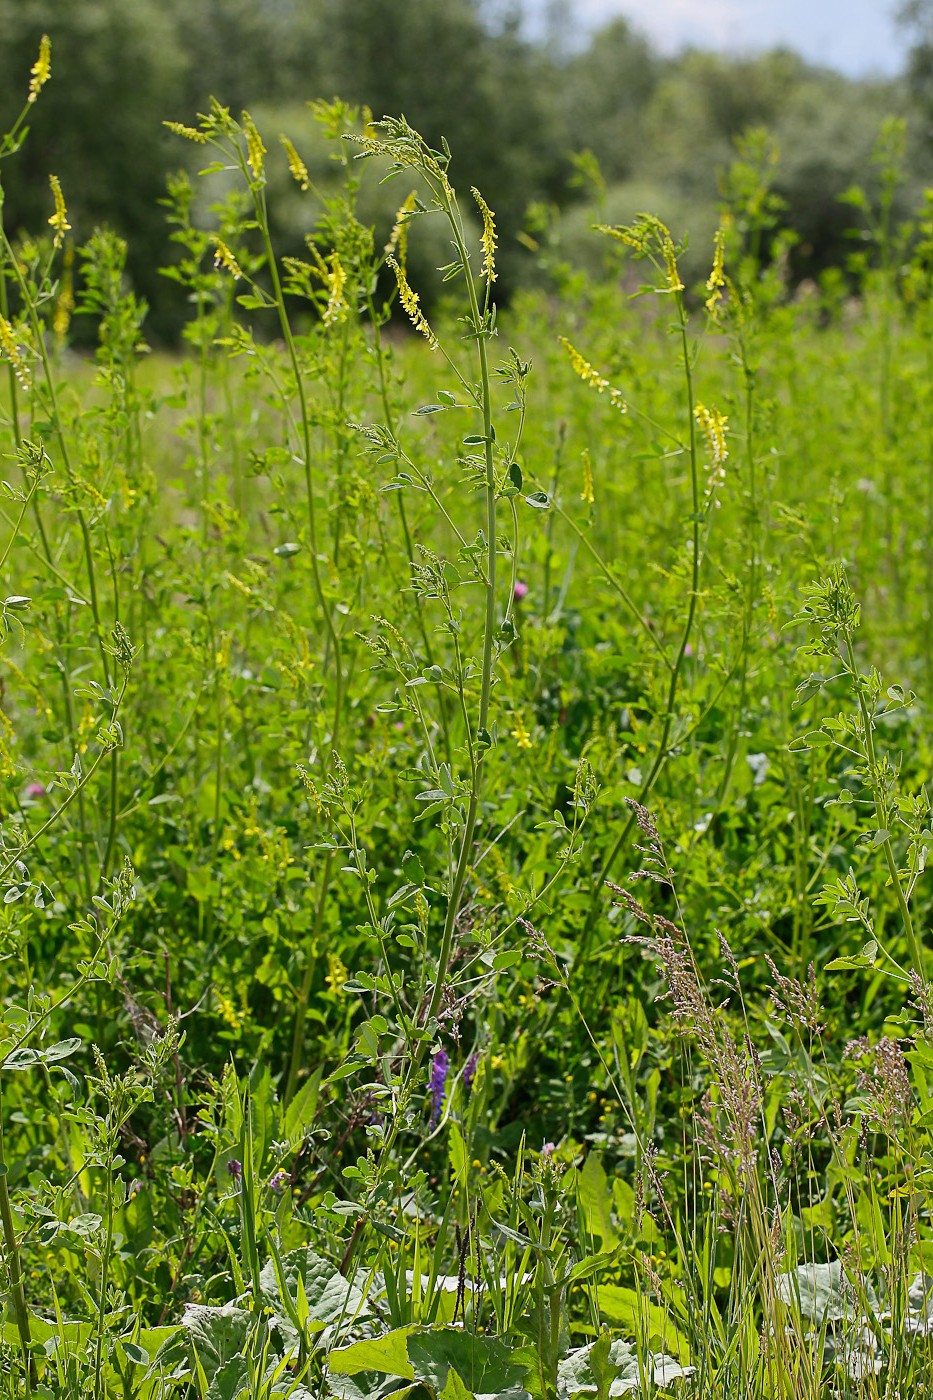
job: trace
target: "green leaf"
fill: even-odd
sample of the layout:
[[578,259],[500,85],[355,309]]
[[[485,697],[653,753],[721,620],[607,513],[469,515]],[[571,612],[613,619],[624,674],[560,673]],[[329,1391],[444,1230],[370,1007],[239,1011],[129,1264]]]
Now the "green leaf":
[[39,1052],[41,1060],[45,1063],[52,1063],[66,1059],[80,1049],[83,1043],[80,1037],[73,1037],[45,1047]]
[[415,1327],[409,1326],[386,1333],[379,1337],[358,1342],[346,1347],[337,1349],[329,1353],[327,1360],[328,1372],[353,1376],[365,1371],[377,1372],[410,1380],[415,1380],[414,1368],[408,1356],[407,1341]]
[[243,1356],[250,1330],[255,1320],[252,1314],[233,1303],[218,1306],[187,1304],[182,1319],[182,1325],[209,1381],[230,1362]]
[[525,497],[526,503],[536,509],[544,510],[549,509],[551,503],[547,494],[542,491],[536,491]]
[[611,1188],[599,1154],[591,1151],[577,1175],[578,1198],[588,1233],[610,1248],[616,1243],[617,1234],[611,1218],[612,1199]]
[[304,1082],[289,1104],[284,1117],[285,1136],[292,1142],[296,1142],[302,1137],[313,1121],[316,1112],[323,1069],[323,1064]]
[[637,1293],[634,1289],[613,1285],[601,1285],[598,1296],[600,1312],[608,1321],[618,1324],[631,1332],[637,1332],[646,1321],[650,1341],[657,1340],[663,1348],[668,1349],[683,1363],[689,1358],[689,1348],[687,1342],[666,1309]]
[[464,1383],[455,1369],[451,1367],[448,1372],[447,1379],[440,1394],[440,1400],[473,1400],[473,1394]]
[[521,1372],[510,1360],[511,1348],[501,1339],[479,1335],[453,1327],[419,1329],[409,1335],[407,1351],[415,1376],[438,1394],[445,1390],[451,1369],[455,1369],[469,1393],[487,1395],[509,1391],[521,1382]]

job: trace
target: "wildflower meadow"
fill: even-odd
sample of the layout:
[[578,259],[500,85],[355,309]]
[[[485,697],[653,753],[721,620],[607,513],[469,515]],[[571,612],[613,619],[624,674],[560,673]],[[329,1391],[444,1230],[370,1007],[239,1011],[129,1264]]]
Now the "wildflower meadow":
[[[539,229],[535,278],[500,299],[500,229],[484,191],[458,182],[458,151],[341,100],[314,101],[295,130],[282,134],[217,98],[206,113],[166,112],[176,165],[162,204],[173,253],[160,278],[186,309],[179,345],[149,343],[150,308],[127,277],[127,243],[105,227],[76,242],[65,184],[45,170],[46,215],[36,228],[0,227],[0,1394],[73,1400],[565,1400],[633,1395],[717,1400],[920,1399],[933,1391],[933,891],[924,867],[933,844],[933,192],[902,220],[905,124],[884,122],[863,184],[847,193],[853,256],[802,283],[789,273],[795,235],[774,185],[781,162],[764,130],[745,133],[722,180],[717,230],[702,243],[652,214],[589,228],[585,269]],[[29,159],[29,121],[56,77],[45,38],[0,151],[0,195]],[[267,194],[286,186],[303,222],[304,254],[282,254]],[[372,191],[389,190],[394,218],[371,220]]]

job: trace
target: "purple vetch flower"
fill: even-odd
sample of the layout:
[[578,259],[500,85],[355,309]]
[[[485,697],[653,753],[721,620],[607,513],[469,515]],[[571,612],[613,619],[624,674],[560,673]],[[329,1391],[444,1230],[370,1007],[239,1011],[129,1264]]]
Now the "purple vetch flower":
[[517,580],[514,586],[513,596],[515,602],[520,602],[527,594],[529,590],[528,584],[521,580]]
[[33,800],[39,800],[47,796],[47,791],[44,785],[39,782],[32,782],[26,786],[25,793],[26,797]]
[[287,1187],[289,1180],[288,1173],[281,1169],[274,1173],[270,1180],[269,1184],[272,1191],[277,1194],[281,1194]]
[[243,1169],[241,1161],[232,1157],[227,1164],[227,1172],[235,1184],[239,1185],[242,1180]]
[[446,1093],[446,1081],[449,1065],[449,1058],[447,1052],[441,1048],[433,1057],[429,1085],[429,1090],[431,1097],[431,1108],[430,1127],[434,1128],[439,1120]]
[[463,1086],[464,1092],[469,1093],[476,1075],[479,1063],[479,1053],[474,1051],[468,1058],[464,1066],[463,1073]]

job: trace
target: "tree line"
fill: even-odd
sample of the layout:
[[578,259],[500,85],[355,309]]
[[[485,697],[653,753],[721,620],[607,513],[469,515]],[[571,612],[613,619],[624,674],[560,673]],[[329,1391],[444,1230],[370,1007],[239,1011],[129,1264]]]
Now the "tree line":
[[[928,176],[933,5],[915,0],[904,8],[916,39],[910,71],[900,79],[853,81],[784,50],[746,59],[695,51],[665,59],[624,19],[615,19],[580,46],[567,0],[550,0],[545,26],[532,34],[515,0],[198,0],[84,0],[65,8],[56,0],[0,0],[0,131],[18,112],[41,34],[53,37],[53,78],[35,109],[26,149],[3,172],[6,228],[37,231],[47,216],[49,170],[61,178],[77,239],[104,222],[128,239],[133,283],[150,301],[167,295],[157,270],[172,258],[162,208],[167,174],[194,156],[165,133],[164,118],[188,121],[215,95],[233,110],[254,108],[274,131],[308,124],[307,100],[337,95],[381,113],[403,113],[432,143],[446,137],[455,155],[454,178],[463,189],[476,183],[497,213],[504,292],[537,273],[543,237],[579,238],[594,207],[611,219],[653,206],[676,227],[704,233],[714,221],[721,174],[733,158],[736,139],[750,127],[768,128],[780,153],[772,178],[798,238],[793,254],[795,276],[812,276],[836,261],[853,224],[853,210],[838,198],[850,185],[871,180],[871,151],[885,116],[898,113],[910,119],[904,208]],[[297,238],[285,211],[280,221],[284,236]],[[170,314],[156,328],[171,335]]]

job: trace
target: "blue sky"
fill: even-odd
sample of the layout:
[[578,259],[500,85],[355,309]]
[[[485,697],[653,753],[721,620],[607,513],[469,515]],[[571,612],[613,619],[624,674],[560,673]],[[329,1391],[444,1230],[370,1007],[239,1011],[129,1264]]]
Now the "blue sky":
[[651,37],[663,52],[673,53],[688,44],[731,51],[754,51],[778,45],[792,46],[810,60],[832,66],[857,77],[872,73],[895,74],[903,65],[906,48],[905,37],[892,20],[897,0],[570,0],[574,21],[592,28],[617,15],[623,15]]

